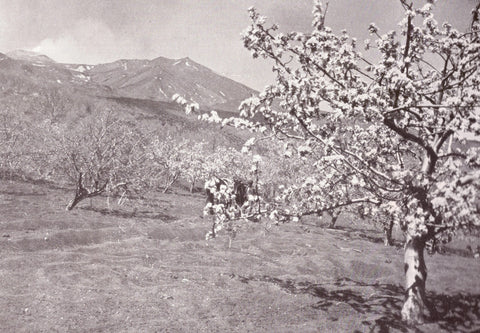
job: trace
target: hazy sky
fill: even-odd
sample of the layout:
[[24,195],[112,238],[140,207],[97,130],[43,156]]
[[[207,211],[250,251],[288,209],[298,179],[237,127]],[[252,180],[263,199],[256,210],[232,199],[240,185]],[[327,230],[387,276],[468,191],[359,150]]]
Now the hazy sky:
[[[262,60],[252,60],[249,51],[244,49],[239,35],[249,24],[247,8],[253,5],[273,22],[279,23],[282,30],[308,31],[311,27],[312,0],[98,0],[0,0],[0,52],[22,49],[34,50],[47,55],[59,62],[94,64],[128,58],[151,59],[160,56],[171,58],[188,57],[222,74],[257,89],[263,88],[271,78],[271,65]],[[369,37],[366,28],[370,22],[376,22],[379,27],[385,30],[394,29],[402,13],[398,0],[330,0],[327,24],[335,29],[346,29],[361,40]],[[470,11],[479,0],[439,0],[437,6],[439,21],[447,20],[464,29],[469,23]],[[421,5],[424,1],[416,1]]]

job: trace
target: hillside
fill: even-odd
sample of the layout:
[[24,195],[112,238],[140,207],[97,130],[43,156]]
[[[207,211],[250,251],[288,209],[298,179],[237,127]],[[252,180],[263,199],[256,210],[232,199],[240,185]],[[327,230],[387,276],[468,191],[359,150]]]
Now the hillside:
[[84,95],[101,96],[109,96],[112,90],[107,86],[97,84],[79,70],[77,65],[75,69],[68,65],[57,63],[46,56],[24,51],[16,51],[5,54],[0,53],[0,92],[4,97],[8,97],[12,95],[22,95],[26,98],[44,91],[60,90],[79,93]]
[[151,60],[119,60],[112,63],[94,65],[78,64],[64,64],[58,63],[46,56],[28,51],[18,50],[4,54],[0,54],[0,75],[1,81],[0,88],[3,95],[14,94],[28,95],[40,90],[57,89],[68,90],[83,94],[104,97],[124,97],[166,102],[170,102],[173,94],[177,93],[197,102],[204,108],[236,112],[241,101],[255,93],[253,89],[220,75],[188,58],[174,60],[161,57]]
[[18,60],[23,60],[37,63],[38,64],[48,64],[55,63],[55,61],[47,56],[32,51],[20,50],[16,50],[6,53],[6,55],[10,58]]
[[25,51],[15,51],[0,55],[0,102],[3,106],[0,115],[26,123],[39,122],[54,118],[68,124],[75,124],[87,114],[98,113],[107,110],[113,110],[119,119],[123,119],[144,132],[159,135],[171,134],[175,136],[198,141],[206,141],[215,146],[220,145],[240,148],[246,137],[237,131],[228,128],[222,129],[218,126],[197,121],[196,117],[188,117],[171,98],[172,94],[179,93],[198,102],[203,110],[217,109],[223,116],[230,116],[237,113],[240,102],[255,92],[250,88],[222,76],[188,58],[175,60],[160,57],[152,60],[120,60],[112,63],[96,65],[74,64],[61,64],[43,55]]
[[202,106],[221,110],[234,111],[243,100],[256,92],[252,89],[220,75],[188,58],[175,60],[159,57],[152,60],[120,60],[112,63],[97,65],[84,72],[93,82],[110,87],[117,96],[163,101],[170,101],[173,94],[177,93],[197,102]]

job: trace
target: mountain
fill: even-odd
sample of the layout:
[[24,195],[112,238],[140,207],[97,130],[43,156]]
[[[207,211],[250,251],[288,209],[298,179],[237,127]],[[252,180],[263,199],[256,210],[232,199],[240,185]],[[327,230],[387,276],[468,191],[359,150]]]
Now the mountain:
[[80,70],[83,66],[74,66],[58,63],[46,56],[32,52],[19,50],[4,54],[0,53],[0,94],[6,96],[13,94],[20,95],[29,95],[38,93],[39,91],[58,90],[78,91],[84,94],[107,96],[111,93],[111,89],[106,86],[99,85],[94,82]]
[[202,108],[223,111],[236,112],[241,101],[257,93],[253,89],[220,75],[188,58],[176,59],[170,59],[159,57],[152,60],[120,60],[110,63],[94,65],[58,63],[44,55],[29,51],[18,50],[4,54],[0,54],[0,92],[13,91],[17,93],[27,94],[31,91],[47,89],[66,89],[96,96],[171,102],[172,95],[177,93],[192,101],[196,101]]
[[188,58],[178,59],[169,59],[161,57],[151,60],[120,60],[110,63],[95,65],[58,63],[45,56],[31,52],[15,51],[0,55],[0,116],[26,123],[41,122],[48,120],[75,126],[84,117],[107,110],[115,111],[115,116],[152,135],[169,133],[193,140],[206,141],[215,147],[220,145],[239,148],[245,142],[247,134],[231,128],[221,128],[217,125],[198,121],[196,117],[187,116],[171,98],[173,94],[178,93],[189,99],[198,102],[204,111],[217,110],[221,116],[228,117],[238,114],[238,107],[241,101],[256,93],[253,89],[222,76]]
[[56,62],[47,56],[40,54],[36,52],[23,50],[16,50],[9,52],[5,54],[10,58],[18,60],[24,60],[33,62],[38,63],[54,63]]
[[91,78],[93,82],[108,86],[119,96],[160,101],[170,101],[173,94],[177,93],[206,107],[231,110],[233,105],[239,106],[240,102],[256,92],[246,86],[220,75],[188,58],[177,59],[177,60],[160,57],[152,60],[120,60],[112,63],[97,65],[86,72]]

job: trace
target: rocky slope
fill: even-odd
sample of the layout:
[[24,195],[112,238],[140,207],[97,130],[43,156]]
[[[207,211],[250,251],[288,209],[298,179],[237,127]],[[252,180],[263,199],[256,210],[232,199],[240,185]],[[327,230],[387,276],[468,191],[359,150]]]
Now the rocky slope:
[[76,64],[64,64],[58,63],[46,56],[29,51],[20,50],[0,55],[0,92],[4,94],[22,94],[27,95],[31,92],[47,89],[63,89],[79,91],[92,95],[107,97],[124,97],[169,102],[173,94],[178,93],[191,100],[198,102],[202,107],[228,111],[235,111],[242,100],[256,93],[253,89],[220,75],[188,58],[178,59],[169,59],[161,57],[151,60],[120,60],[110,63],[94,65]]

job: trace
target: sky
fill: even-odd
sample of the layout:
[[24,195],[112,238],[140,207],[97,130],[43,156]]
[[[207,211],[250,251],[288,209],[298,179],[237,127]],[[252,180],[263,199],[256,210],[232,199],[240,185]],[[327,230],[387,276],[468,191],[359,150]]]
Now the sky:
[[[4,53],[18,49],[31,50],[44,54],[59,62],[69,63],[97,64],[123,59],[151,59],[161,56],[174,59],[187,57],[221,74],[259,90],[272,81],[271,63],[261,59],[252,59],[249,51],[244,48],[241,39],[241,32],[247,28],[249,21],[247,10],[250,6],[256,7],[261,14],[267,16],[270,22],[279,24],[282,31],[298,31],[307,32],[311,30],[312,0],[73,0],[0,0],[0,52]],[[350,34],[361,40],[369,37],[367,30],[369,23],[375,22],[382,31],[394,30],[402,15],[400,2],[395,0],[330,0],[326,23],[337,31],[346,28]],[[437,0],[436,11],[440,22],[447,20],[463,31],[468,26],[471,10],[479,0]],[[418,6],[422,5],[425,1],[417,0]]]

